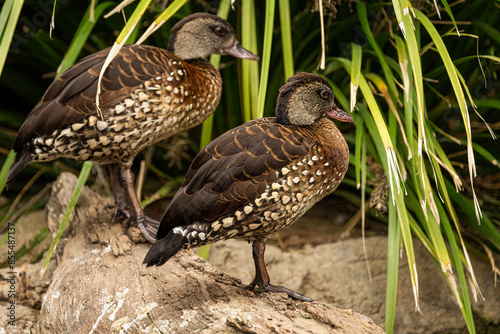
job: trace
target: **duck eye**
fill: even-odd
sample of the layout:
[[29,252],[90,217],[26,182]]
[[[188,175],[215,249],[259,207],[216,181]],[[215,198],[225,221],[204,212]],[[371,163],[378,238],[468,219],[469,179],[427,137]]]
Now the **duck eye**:
[[214,29],[215,34],[219,36],[223,36],[225,33],[225,29],[219,26],[216,26]]
[[320,96],[322,99],[326,99],[330,96],[329,95],[327,91],[328,90],[323,90],[320,92]]

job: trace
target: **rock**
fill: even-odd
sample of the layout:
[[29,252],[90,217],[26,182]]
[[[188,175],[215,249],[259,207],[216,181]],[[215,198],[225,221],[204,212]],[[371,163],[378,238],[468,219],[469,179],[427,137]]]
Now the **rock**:
[[[383,236],[366,238],[367,255],[372,278],[370,282],[361,239],[351,239],[287,252],[283,252],[276,246],[268,245],[266,249],[266,262],[271,279],[271,283],[288,287],[318,301],[329,303],[341,308],[350,308],[368,316],[379,326],[385,327],[385,310],[387,238]],[[415,312],[415,305],[407,262],[404,253],[400,261],[396,318],[394,333],[456,333],[467,332],[467,328],[461,312],[439,269],[419,242],[414,243],[419,279],[421,313]],[[478,333],[500,333],[500,290],[495,285],[494,276],[488,263],[471,256],[478,283],[486,300],[472,304],[476,317],[476,329]],[[253,264],[251,254],[251,246],[240,240],[228,240],[211,246],[208,260],[216,266],[248,283],[253,279]],[[496,263],[500,261],[498,257]]]
[[[384,333],[371,320],[351,310],[342,310],[323,302],[305,303],[293,300],[284,294],[263,293],[259,294],[246,290],[240,280],[223,272],[190,251],[181,251],[163,266],[147,268],[141,263],[150,245],[130,243],[125,226],[117,224],[107,225],[103,223],[107,208],[105,203],[94,194],[78,204],[71,230],[67,232],[68,237],[58,258],[58,265],[42,306],[39,321],[33,333],[243,333]],[[64,175],[56,181],[76,184],[76,178]],[[51,209],[52,215],[59,217],[57,210]],[[54,208],[65,207],[51,202]],[[105,214],[88,214],[95,211]]]
[[[41,304],[51,280],[51,273],[55,266],[55,261],[51,261],[45,276],[40,276],[41,261],[34,264],[28,263],[34,258],[39,258],[39,254],[45,251],[51,243],[51,238],[47,236],[47,224],[44,210],[36,210],[23,216],[12,230],[13,249],[9,248],[8,242],[4,243],[0,249],[0,263],[7,261],[10,249],[19,252],[24,248],[28,251],[21,259],[17,259],[12,268],[8,267],[0,270],[0,309],[2,310],[0,318],[0,334],[13,332],[22,333],[28,333],[38,320],[40,312]],[[31,245],[30,241],[36,236],[42,240],[36,245]],[[10,318],[10,312],[11,302],[14,302],[13,314],[16,318]],[[8,323],[14,320],[15,327]],[[10,283],[14,277],[14,285]]]

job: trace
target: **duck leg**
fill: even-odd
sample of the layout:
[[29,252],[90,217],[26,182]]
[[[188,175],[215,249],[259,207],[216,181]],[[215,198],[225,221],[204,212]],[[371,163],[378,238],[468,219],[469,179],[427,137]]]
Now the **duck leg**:
[[130,219],[131,215],[127,208],[128,207],[127,200],[123,192],[122,185],[121,187],[119,172],[119,168],[117,164],[111,164],[107,166],[111,185],[115,203],[115,208],[113,213],[112,222],[114,222],[119,212],[123,214],[126,218]]
[[137,223],[137,226],[140,230],[145,239],[152,243],[156,241],[155,235],[157,230],[159,226],[159,222],[154,221],[150,217],[147,221],[145,216],[135,192],[134,185],[134,176],[129,166],[122,166],[120,173],[122,184],[128,196],[129,201],[132,211],[132,216],[133,220]]
[[314,300],[304,296],[294,291],[282,286],[271,285],[269,275],[267,271],[264,259],[265,245],[265,238],[255,240],[252,245],[252,253],[254,261],[256,272],[254,280],[250,284],[247,288],[252,290],[256,285],[260,291],[271,292],[285,292],[291,297],[302,301],[311,302]]

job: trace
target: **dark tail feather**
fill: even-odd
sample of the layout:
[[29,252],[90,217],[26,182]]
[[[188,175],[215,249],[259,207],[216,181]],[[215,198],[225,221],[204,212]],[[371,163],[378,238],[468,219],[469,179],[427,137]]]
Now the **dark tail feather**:
[[162,265],[166,262],[181,249],[185,241],[185,237],[179,234],[176,234],[170,231],[165,238],[156,241],[151,247],[144,259],[143,264],[145,264],[149,267],[154,265],[158,266]]
[[19,173],[32,161],[32,157],[31,154],[28,149],[24,149],[20,151],[22,152],[18,152],[16,158],[9,171],[6,182],[6,183],[7,188],[17,175]]

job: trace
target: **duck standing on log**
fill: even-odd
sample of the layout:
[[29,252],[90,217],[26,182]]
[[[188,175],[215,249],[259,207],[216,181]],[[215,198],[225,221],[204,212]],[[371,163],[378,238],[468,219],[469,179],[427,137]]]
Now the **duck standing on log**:
[[[110,176],[115,202],[115,217],[118,211],[133,219],[147,240],[154,242],[155,225],[151,219],[147,221],[134,190],[134,176],[131,170],[134,157],[144,148],[167,138],[179,132],[199,125],[214,112],[221,98],[222,82],[219,71],[210,64],[207,57],[213,54],[225,54],[244,59],[258,60],[257,56],[243,48],[237,40],[230,24],[216,15],[198,13],[186,17],[173,26],[168,46],[168,51],[157,47],[141,45],[124,45],[105,71],[101,82],[100,105],[101,116],[96,109],[96,95],[99,75],[110,48],[101,51],[84,58],[66,71],[48,87],[41,101],[29,114],[18,132],[13,148],[17,153],[16,159],[9,172],[7,184],[32,161],[50,161],[62,157],[69,157],[81,161],[90,161],[110,165]],[[127,198],[123,194],[121,184],[125,190]],[[131,211],[127,211],[127,203]]]
[[276,117],[262,118],[248,122],[221,135],[204,148],[193,160],[184,182],[168,206],[162,218],[155,241],[143,261],[147,266],[162,265],[181,249],[199,246],[231,238],[241,238],[253,241],[252,249],[256,272],[255,277],[249,287],[268,292],[284,292],[294,298],[305,301],[313,300],[284,287],[271,285],[264,259],[265,242],[268,235],[294,223],[317,202],[334,191],[342,181],[348,168],[349,160],[348,146],[340,131],[329,117],[345,122],[352,122],[352,116],[338,108],[335,103],[333,90],[327,81],[316,74],[299,73],[288,79],[287,83],[280,89],[275,110]]

